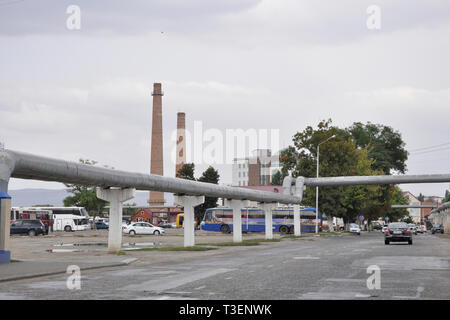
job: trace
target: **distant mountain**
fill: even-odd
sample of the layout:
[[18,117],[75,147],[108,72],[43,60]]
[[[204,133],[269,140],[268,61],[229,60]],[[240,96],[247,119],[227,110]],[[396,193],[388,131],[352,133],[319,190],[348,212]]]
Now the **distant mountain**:
[[[9,190],[8,193],[12,198],[12,206],[27,206],[42,205],[63,206],[63,200],[70,194],[64,189],[20,189],[18,190]],[[139,206],[148,206],[148,198],[149,194],[148,191],[136,191],[136,197],[126,202],[129,203],[135,203]],[[169,193],[165,193],[166,205],[173,205],[173,194]]]

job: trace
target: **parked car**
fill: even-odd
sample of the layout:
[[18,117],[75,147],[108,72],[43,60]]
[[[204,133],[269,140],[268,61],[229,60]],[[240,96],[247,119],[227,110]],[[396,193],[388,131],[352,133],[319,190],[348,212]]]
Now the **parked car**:
[[162,222],[158,224],[158,227],[165,228],[177,228],[176,223],[174,223]]
[[382,228],[382,233],[386,233],[385,232],[388,227],[387,223],[386,226],[385,224]]
[[417,231],[418,233],[422,233],[426,232],[426,227],[423,225],[417,225]]
[[123,227],[123,233],[130,234],[130,235],[143,234],[151,234],[158,235],[163,234],[166,232],[163,228],[155,226],[149,223],[143,222],[135,222]]
[[373,229],[376,230],[382,230],[383,228],[383,226],[382,225],[378,223],[374,223],[373,225]]
[[396,222],[388,224],[388,228],[385,231],[385,244],[388,245],[392,242],[408,242],[408,244],[412,245],[413,241],[412,237],[412,233],[407,224],[403,222]]
[[434,225],[431,230],[431,232],[432,234],[439,233],[443,234],[444,232],[444,230],[443,225]]
[[48,234],[48,230],[41,220],[28,220],[22,219],[24,220],[16,220],[11,224],[10,229],[10,234],[27,234],[30,236],[41,235]]
[[412,232],[416,235],[417,235],[417,229],[416,225],[412,224],[409,224],[407,225],[408,227],[411,231]]
[[349,226],[349,232],[352,233],[357,233],[355,234],[360,235],[361,230],[359,226],[357,224],[351,223]]
[[109,225],[103,222],[96,222],[95,224],[95,228],[98,230],[104,229],[109,230]]

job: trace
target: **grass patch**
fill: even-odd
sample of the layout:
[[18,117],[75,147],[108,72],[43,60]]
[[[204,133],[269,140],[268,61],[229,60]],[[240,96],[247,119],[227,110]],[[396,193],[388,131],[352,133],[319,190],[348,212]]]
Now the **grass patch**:
[[307,236],[299,235],[301,236],[292,235],[288,235],[286,236],[282,236],[282,239],[297,239],[304,238]]
[[197,245],[210,246],[256,246],[261,244],[261,242],[279,242],[282,240],[280,239],[247,239],[240,242],[228,242],[208,243],[202,243]]
[[116,254],[119,256],[125,255],[128,254],[124,251],[120,251]]
[[22,262],[21,260],[13,259],[10,260],[11,263]]
[[85,235],[80,234],[76,234],[75,237],[85,237]]
[[200,246],[196,245],[198,246],[186,247],[172,247],[152,248],[140,248],[135,250],[131,250],[134,252],[135,251],[201,251],[216,250],[217,248],[206,247]]
[[245,240],[242,242],[229,242],[211,243],[201,243],[197,245],[204,246],[255,246],[261,244],[258,242],[246,242]]
[[350,232],[346,231],[341,231],[337,232],[333,231],[334,232],[320,232],[319,235],[329,236],[333,236],[346,234]]

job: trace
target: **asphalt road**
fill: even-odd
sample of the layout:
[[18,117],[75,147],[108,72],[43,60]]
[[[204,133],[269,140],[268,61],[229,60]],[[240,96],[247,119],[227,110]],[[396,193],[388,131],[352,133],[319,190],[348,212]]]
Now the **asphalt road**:
[[[217,250],[217,254],[198,259],[193,251],[190,261],[152,265],[144,261],[125,267],[106,270],[86,272],[82,274],[80,290],[68,290],[66,284],[68,275],[0,284],[0,299],[203,299],[259,299],[450,299],[450,238],[446,236],[425,234],[415,236],[413,245],[398,243],[385,246],[382,233],[374,232],[368,234],[344,236],[334,236],[286,241],[245,248],[230,248]],[[369,290],[367,286],[368,273],[366,267],[375,265],[380,268],[380,289]]]

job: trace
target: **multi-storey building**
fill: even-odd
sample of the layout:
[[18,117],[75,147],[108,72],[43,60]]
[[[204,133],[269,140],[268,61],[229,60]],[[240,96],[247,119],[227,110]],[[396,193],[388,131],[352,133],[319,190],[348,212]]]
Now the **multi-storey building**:
[[253,152],[253,156],[245,158],[235,158],[232,169],[232,186],[266,186],[271,184],[272,176],[276,171],[281,170],[281,167],[278,156],[272,156],[270,149],[258,149]]
[[[408,211],[409,211],[409,215],[414,222],[416,223],[420,223],[421,221],[421,209],[419,208],[409,208]],[[408,191],[404,191],[406,192],[403,192],[404,197],[405,197],[408,199],[409,205],[415,205],[419,206],[421,204],[420,200],[416,198],[413,194]]]

